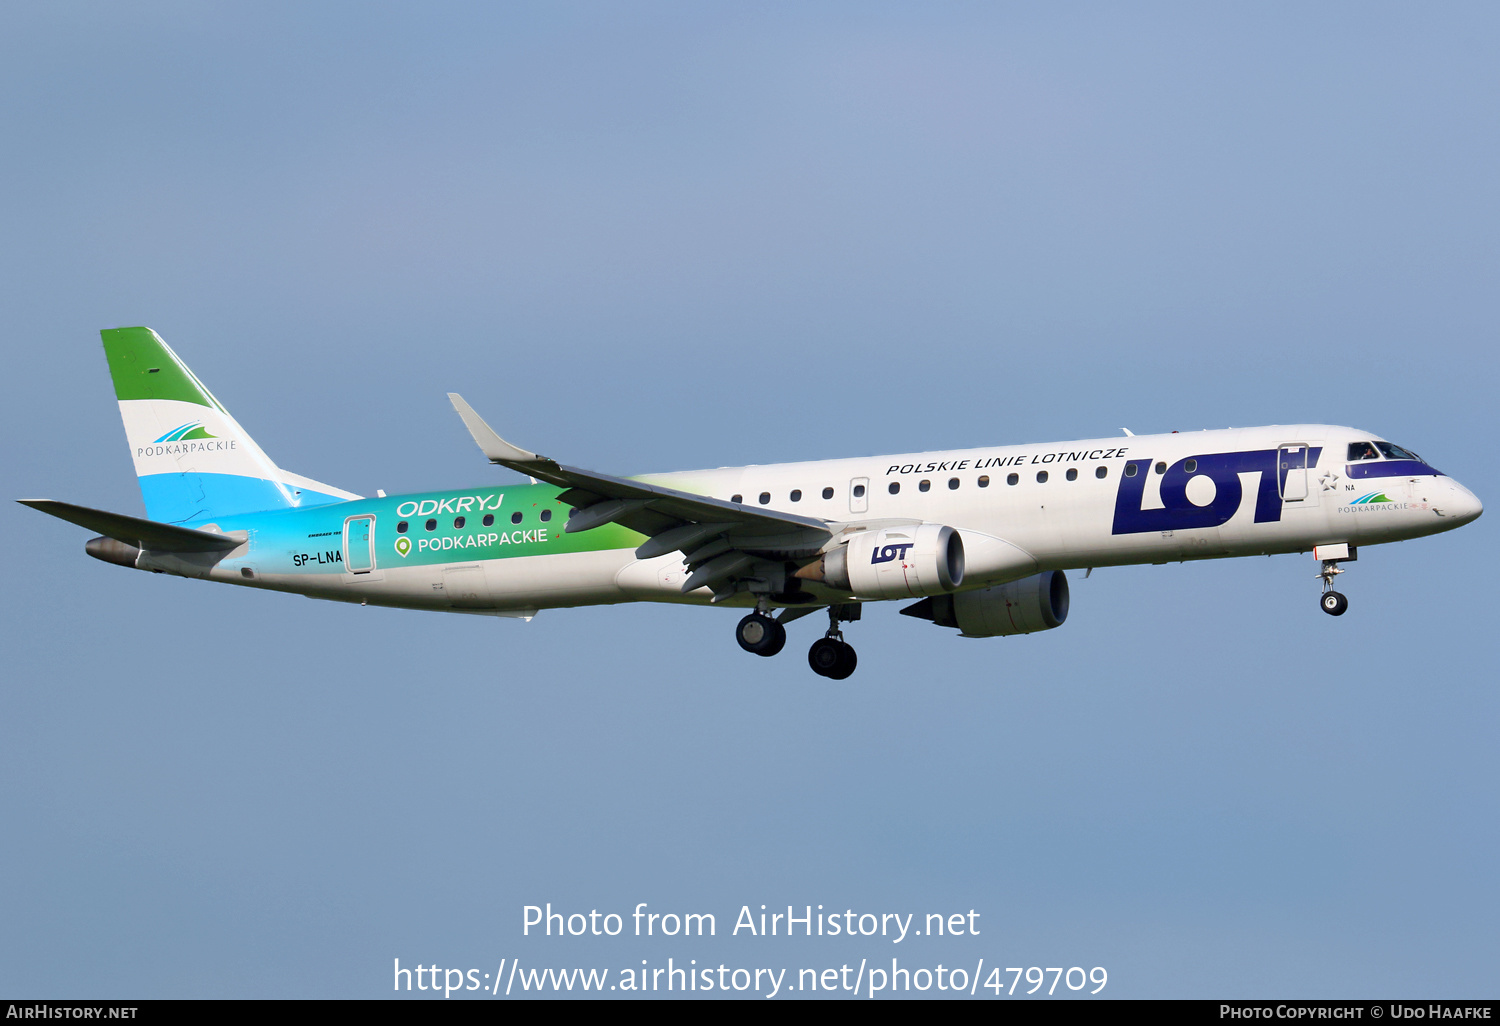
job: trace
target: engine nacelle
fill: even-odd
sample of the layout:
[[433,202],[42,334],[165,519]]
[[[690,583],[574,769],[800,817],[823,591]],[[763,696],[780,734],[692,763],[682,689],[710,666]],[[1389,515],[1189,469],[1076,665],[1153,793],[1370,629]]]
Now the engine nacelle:
[[905,614],[931,620],[941,626],[958,627],[964,637],[990,637],[1032,633],[1055,628],[1065,622],[1069,607],[1069,588],[1063,571],[1048,571],[998,586],[932,597],[901,610]]
[[882,599],[930,596],[951,592],[962,584],[964,572],[964,545],[959,533],[946,525],[922,524],[912,527],[886,528],[855,533],[844,543],[826,553],[821,560],[800,572],[797,576],[826,583],[830,586],[863,598]]

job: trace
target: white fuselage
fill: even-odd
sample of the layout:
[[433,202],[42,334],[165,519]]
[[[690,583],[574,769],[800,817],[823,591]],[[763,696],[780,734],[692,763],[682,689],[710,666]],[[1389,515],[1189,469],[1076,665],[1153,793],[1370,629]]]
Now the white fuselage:
[[[848,530],[880,521],[940,523],[960,531],[970,562],[962,590],[1017,579],[1039,571],[1304,551],[1327,544],[1371,545],[1445,531],[1475,518],[1483,507],[1468,489],[1424,464],[1383,459],[1349,462],[1349,445],[1379,437],[1343,426],[1296,425],[1164,434],[644,475],[639,480],[709,497],[817,518]],[[255,581],[242,580],[239,560],[226,560],[202,576],[341,599],[402,606],[521,613],[543,608],[638,600],[708,602],[708,589],[681,594],[687,571],[681,552],[638,561],[631,546],[561,554],[512,555],[496,560],[456,553],[453,562],[412,567],[386,555],[374,573],[343,573],[338,581],[276,571],[261,554]],[[462,604],[452,598],[456,567],[468,571]],[[754,601],[743,594],[729,605]]]

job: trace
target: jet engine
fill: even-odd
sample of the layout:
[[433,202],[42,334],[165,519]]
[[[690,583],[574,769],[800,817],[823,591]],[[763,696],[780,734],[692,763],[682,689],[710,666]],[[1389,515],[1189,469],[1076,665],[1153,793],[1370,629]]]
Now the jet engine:
[[798,571],[796,577],[820,582],[863,598],[884,599],[937,595],[952,591],[961,585],[964,573],[964,548],[961,536],[951,527],[935,524],[910,526],[856,532],[845,542],[824,554],[820,560]]
[[990,637],[1033,633],[1058,627],[1067,619],[1070,591],[1063,571],[1047,571],[1021,580],[997,586],[929,598],[901,610],[903,614],[930,620],[939,625],[959,628],[963,637]]

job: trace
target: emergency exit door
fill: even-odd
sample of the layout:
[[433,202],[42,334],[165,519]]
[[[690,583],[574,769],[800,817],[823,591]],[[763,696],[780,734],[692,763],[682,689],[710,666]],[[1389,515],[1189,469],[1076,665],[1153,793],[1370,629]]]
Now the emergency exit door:
[[866,513],[869,507],[869,499],[868,495],[869,479],[861,477],[850,480],[849,506],[850,512],[859,514]]

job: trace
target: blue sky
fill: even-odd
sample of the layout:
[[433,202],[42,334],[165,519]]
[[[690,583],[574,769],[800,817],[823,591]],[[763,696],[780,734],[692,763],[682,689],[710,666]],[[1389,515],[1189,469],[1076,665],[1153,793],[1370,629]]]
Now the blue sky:
[[[0,461],[9,494],[141,512],[97,331],[118,324],[156,327],[282,467],[367,494],[504,481],[481,460],[442,394],[460,390],[507,438],[579,465],[625,473],[1275,422],[1356,424],[1411,447],[1493,503],[1500,16],[1491,5],[519,4],[45,4],[10,4],[0,15],[0,307],[8,315]],[[1075,583],[1069,623],[1045,635],[971,642],[879,606],[849,630],[861,669],[844,684],[812,677],[800,654],[818,630],[804,620],[777,660],[741,654],[724,611],[637,606],[546,612],[530,624],[341,606],[131,572],[86,558],[81,531],[12,504],[0,516],[10,546],[0,723],[0,992],[40,996],[384,996],[393,960],[487,969],[501,958],[620,968],[672,958],[797,968],[895,956],[918,963],[1108,967],[1110,996],[1485,996],[1496,991],[1497,731],[1493,514],[1453,534],[1365,551],[1341,581],[1351,612],[1322,616],[1310,557],[1103,570]],[[711,912],[725,930],[745,903],[882,912],[980,911],[982,936],[913,942],[544,940],[520,936],[522,905]]]

